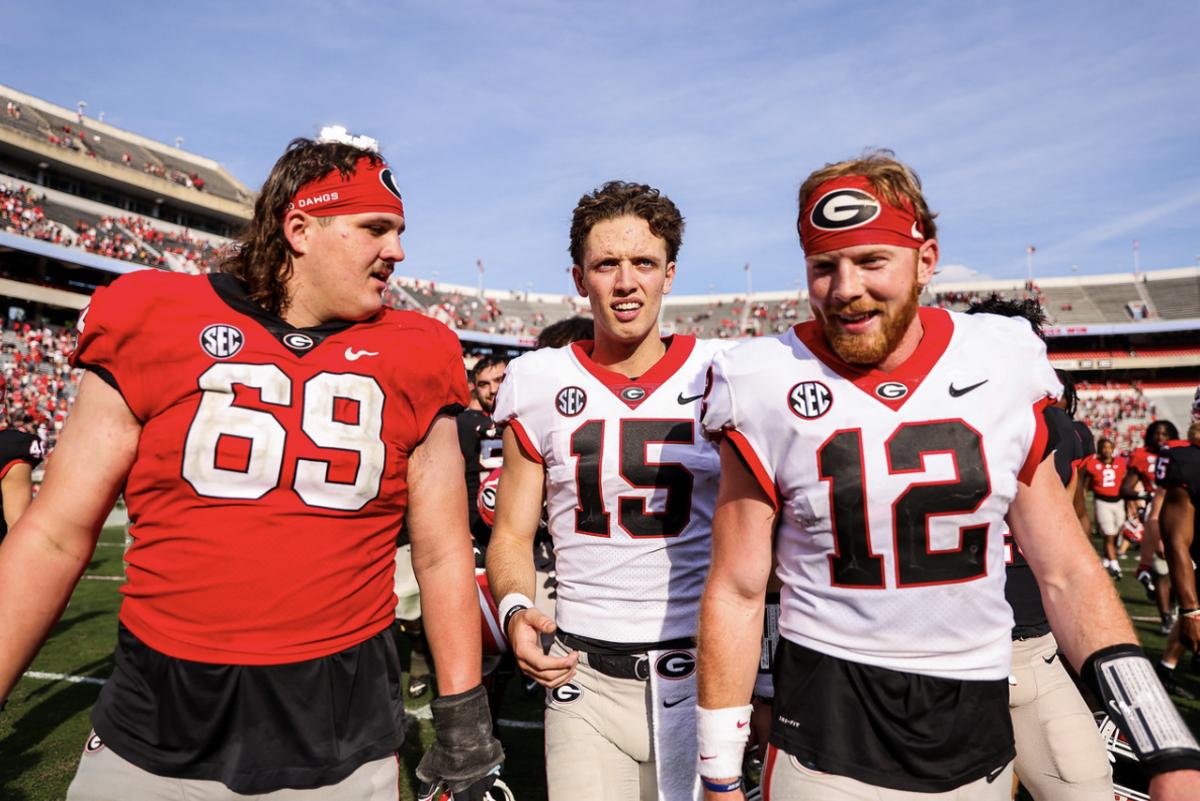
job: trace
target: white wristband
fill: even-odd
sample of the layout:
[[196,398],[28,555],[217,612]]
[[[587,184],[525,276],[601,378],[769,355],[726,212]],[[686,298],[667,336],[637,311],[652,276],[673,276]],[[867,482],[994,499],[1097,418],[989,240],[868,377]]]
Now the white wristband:
[[518,593],[509,593],[502,598],[498,605],[497,614],[503,628],[503,633],[505,637],[510,636],[507,631],[510,613],[515,609],[519,607],[524,608],[529,608],[534,606],[534,602],[525,595]]
[[715,709],[697,708],[698,771],[704,778],[728,778],[741,776],[743,759],[750,732],[751,705],[731,707]]

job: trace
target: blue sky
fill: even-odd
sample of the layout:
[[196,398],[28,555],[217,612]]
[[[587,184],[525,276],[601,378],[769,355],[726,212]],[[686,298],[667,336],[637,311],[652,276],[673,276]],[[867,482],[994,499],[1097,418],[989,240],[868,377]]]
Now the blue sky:
[[918,170],[939,220],[945,275],[1024,276],[1026,245],[1037,245],[1036,274],[1100,273],[1132,269],[1132,240],[1139,239],[1143,269],[1194,265],[1200,255],[1200,52],[1200,6],[1193,2],[867,2],[506,2],[293,2],[16,4],[4,10],[2,82],[71,108],[81,98],[113,124],[168,142],[182,134],[187,148],[216,159],[255,189],[288,140],[334,122],[375,137],[402,180],[409,225],[402,274],[475,284],[475,260],[484,259],[487,286],[567,292],[567,235],[571,210],[580,194],[611,178],[651,182],[673,197],[688,220],[675,291],[741,291],[749,261],[756,290],[795,288],[804,268],[795,232],[795,191],[808,171],[875,145],[889,147]]

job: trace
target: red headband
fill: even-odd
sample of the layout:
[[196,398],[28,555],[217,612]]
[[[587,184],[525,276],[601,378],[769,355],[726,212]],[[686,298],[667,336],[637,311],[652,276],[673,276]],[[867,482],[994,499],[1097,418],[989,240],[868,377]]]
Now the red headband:
[[372,212],[392,213],[404,216],[402,199],[391,170],[382,160],[375,162],[365,156],[357,162],[354,172],[346,179],[338,169],[332,170],[320,178],[302,185],[288,204],[287,211],[298,210],[319,217]]
[[801,215],[800,234],[803,249],[807,256],[859,245],[888,245],[917,249],[926,240],[910,200],[904,198],[900,206],[891,205],[866,177],[852,175],[832,179],[820,185],[812,194]]

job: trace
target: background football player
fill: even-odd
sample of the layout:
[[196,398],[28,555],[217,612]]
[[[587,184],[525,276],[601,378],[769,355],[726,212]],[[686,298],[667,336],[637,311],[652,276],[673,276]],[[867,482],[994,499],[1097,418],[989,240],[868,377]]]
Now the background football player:
[[939,262],[936,228],[914,173],[885,151],[829,166],[810,174],[800,189],[800,229],[814,319],[778,337],[757,338],[715,359],[704,424],[722,439],[722,478],[713,536],[714,556],[701,610],[698,731],[701,774],[708,798],[739,798],[738,775],[746,734],[764,592],[772,564],[772,531],[780,521],[774,551],[783,588],[772,735],[763,778],[764,796],[774,799],[942,798],[1009,799],[1014,751],[1007,699],[1013,617],[1003,594],[1003,527],[1006,520],[1038,578],[1048,619],[1065,654],[1129,729],[1158,799],[1195,798],[1200,788],[1200,750],[1142,655],[1127,616],[1085,537],[1048,453],[1043,408],[1061,390],[1040,342],[1025,321],[918,307],[917,299]]
[[4,540],[8,531],[32,501],[32,472],[43,457],[43,446],[41,440],[35,435],[11,426],[7,409],[5,388],[0,382],[0,505],[2,512],[0,519],[0,543]]
[[[722,344],[679,335],[662,339],[659,328],[660,306],[674,278],[684,222],[676,206],[657,190],[641,184],[611,182],[581,198],[573,217],[570,249],[576,288],[591,303],[595,341],[534,351],[512,361],[497,399],[495,421],[504,424],[504,465],[487,567],[519,666],[548,689],[545,723],[547,787],[550,800],[692,799],[696,791],[694,719],[694,639],[699,596],[707,570],[711,518],[719,463],[715,447],[700,435],[700,404],[711,356]],[[531,548],[542,512],[543,486],[556,559],[558,586],[554,622],[534,606],[535,574]],[[552,647],[543,652],[542,637],[554,634]]]
[[150,270],[130,274],[97,291],[82,318],[73,364],[88,370],[40,493],[0,549],[0,698],[7,694],[53,625],[90,558],[104,518],[123,487],[133,526],[114,668],[92,712],[94,729],[67,797],[75,801],[161,797],[268,798],[395,799],[402,715],[399,670],[389,633],[395,600],[392,584],[396,530],[408,518],[416,577],[424,587],[423,612],[443,695],[432,703],[437,740],[416,771],[421,781],[460,793],[486,791],[502,758],[480,683],[480,633],[459,621],[479,616],[454,415],[468,400],[460,346],[449,329],[420,315],[383,309],[381,295],[394,263],[402,259],[403,205],[391,170],[378,155],[346,144],[293,140],[266,180],[241,247],[219,275],[197,276]]
[[1083,464],[1086,486],[1093,492],[1096,526],[1103,538],[1104,556],[1102,564],[1112,577],[1119,579],[1122,574],[1119,559],[1122,554],[1118,550],[1118,536],[1129,513],[1128,502],[1121,498],[1121,487],[1128,469],[1127,459],[1116,454],[1114,441],[1102,437],[1098,442],[1096,453],[1085,460]]

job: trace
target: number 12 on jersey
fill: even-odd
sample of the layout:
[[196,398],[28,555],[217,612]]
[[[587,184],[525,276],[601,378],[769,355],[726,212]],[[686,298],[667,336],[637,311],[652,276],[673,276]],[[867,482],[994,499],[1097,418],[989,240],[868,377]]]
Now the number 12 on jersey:
[[[901,424],[884,443],[889,473],[893,475],[923,471],[925,456],[942,453],[951,455],[957,476],[952,480],[912,483],[891,503],[896,587],[924,586],[969,581],[985,576],[988,528],[986,524],[960,528],[960,548],[950,551],[931,551],[929,539],[930,517],[975,513],[991,492],[980,434],[962,420]],[[819,477],[830,485],[830,515],[835,547],[829,558],[833,586],[864,589],[885,589],[884,558],[871,550],[867,481],[861,428],[836,431],[817,450]]]

